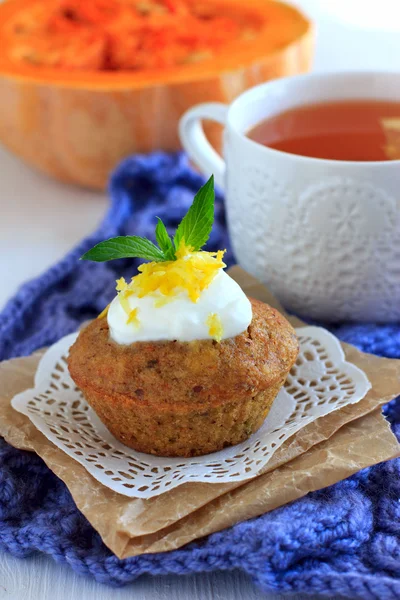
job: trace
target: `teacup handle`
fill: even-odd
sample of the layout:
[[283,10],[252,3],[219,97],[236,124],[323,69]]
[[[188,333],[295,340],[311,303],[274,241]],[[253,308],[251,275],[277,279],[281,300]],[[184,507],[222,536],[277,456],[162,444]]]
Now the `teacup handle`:
[[206,138],[201,121],[205,119],[213,120],[223,125],[226,125],[226,118],[228,110],[228,106],[221,103],[205,103],[196,106],[188,110],[181,119],[179,125],[179,133],[182,145],[190,157],[198,166],[203,173],[207,175],[214,174],[215,184],[224,189],[225,162],[219,154],[214,149]]

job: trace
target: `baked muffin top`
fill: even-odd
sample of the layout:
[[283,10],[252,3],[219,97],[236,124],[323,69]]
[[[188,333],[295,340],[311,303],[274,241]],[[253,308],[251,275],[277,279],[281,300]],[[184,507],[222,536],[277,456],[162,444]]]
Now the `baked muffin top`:
[[268,305],[257,300],[251,299],[253,318],[247,330],[233,338],[224,339],[219,344],[215,340],[148,342],[139,342],[128,345],[119,345],[110,338],[107,319],[98,319],[92,322],[83,330],[70,350],[69,361],[69,370],[78,386],[112,396],[122,394],[143,405],[171,408],[172,404],[176,410],[188,404],[195,409],[218,405],[234,397],[238,399],[256,395],[281,379],[295,362],[298,352],[298,342],[294,329],[280,313]]

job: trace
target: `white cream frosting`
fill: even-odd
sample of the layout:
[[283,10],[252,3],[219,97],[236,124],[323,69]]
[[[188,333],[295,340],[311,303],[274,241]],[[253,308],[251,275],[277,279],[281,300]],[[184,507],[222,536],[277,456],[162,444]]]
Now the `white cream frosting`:
[[185,290],[176,294],[164,305],[155,307],[155,299],[162,298],[161,294],[156,295],[147,295],[140,298],[134,294],[127,298],[131,310],[137,309],[137,322],[127,323],[127,313],[123,308],[118,296],[113,300],[109,308],[107,317],[111,338],[119,344],[126,345],[142,341],[158,341],[163,340],[187,342],[195,340],[212,339],[207,321],[211,315],[217,315],[222,326],[222,339],[233,338],[246,330],[252,319],[252,312],[251,303],[238,284],[226,273],[221,269],[215,276],[209,285],[201,294],[197,302],[192,302]]

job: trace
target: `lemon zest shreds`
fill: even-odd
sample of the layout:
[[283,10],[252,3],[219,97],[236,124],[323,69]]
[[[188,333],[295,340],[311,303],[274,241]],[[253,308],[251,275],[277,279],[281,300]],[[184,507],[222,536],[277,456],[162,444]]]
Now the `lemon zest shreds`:
[[138,327],[140,324],[140,322],[138,318],[138,313],[139,309],[137,308],[130,310],[130,312],[128,318],[126,322],[128,324],[133,324]]
[[223,332],[223,328],[221,320],[218,314],[214,313],[210,313],[206,321],[207,327],[208,325],[209,335],[218,342],[220,342],[222,338]]
[[172,297],[160,296],[161,297],[156,298],[154,302],[154,306],[155,308],[159,308],[166,305],[167,304],[169,304],[173,299]]
[[107,316],[110,305],[109,303],[98,316],[97,319],[101,319]]
[[132,309],[131,308],[128,299],[129,296],[133,294],[133,292],[129,290],[125,290],[125,291],[119,293],[119,299],[122,307],[126,314],[129,316]]
[[116,289],[117,291],[121,291],[125,290],[128,286],[127,282],[125,281],[124,277],[119,278],[121,279],[116,280]]
[[211,252],[201,251],[193,252],[182,241],[176,254],[177,259],[173,261],[155,262],[145,263],[139,266],[139,274],[132,278],[129,288],[140,298],[148,295],[163,296],[167,298],[172,298],[182,291],[186,291],[190,300],[195,303],[199,298],[201,294],[210,284],[220,269],[226,266],[222,260],[225,251]]
[[177,250],[175,254],[177,259],[179,259],[183,258],[188,255],[193,253],[193,249],[191,246],[187,246],[185,243],[184,239],[182,239]]

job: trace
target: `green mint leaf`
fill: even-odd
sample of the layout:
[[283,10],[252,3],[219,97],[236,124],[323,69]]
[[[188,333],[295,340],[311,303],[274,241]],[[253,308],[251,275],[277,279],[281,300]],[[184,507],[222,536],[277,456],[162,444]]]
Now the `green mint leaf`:
[[164,253],[154,244],[149,240],[145,238],[137,236],[119,236],[99,243],[87,252],[80,258],[83,260],[89,260],[97,262],[103,262],[121,258],[141,258],[152,261],[158,262],[166,260]]
[[179,225],[174,237],[174,245],[177,250],[182,239],[184,239],[186,245],[191,247],[197,252],[206,243],[210,235],[214,219],[214,202],[215,198],[214,185],[214,178],[212,175],[207,183],[202,187],[196,195],[191,206]]
[[183,239],[186,245],[197,251],[206,243],[210,235],[214,219],[214,205],[215,197],[213,176],[211,176],[207,183],[201,188],[195,196],[191,206],[179,225],[175,234],[173,243],[162,220],[157,217],[156,238],[159,247],[146,238],[135,236],[119,236],[99,243],[83,255],[80,259],[101,262],[124,258],[140,258],[156,262],[176,260],[175,253]]
[[158,216],[157,219],[158,220],[155,232],[157,242],[160,248],[164,254],[166,260],[175,260],[175,252],[173,244],[171,239],[162,220]]

